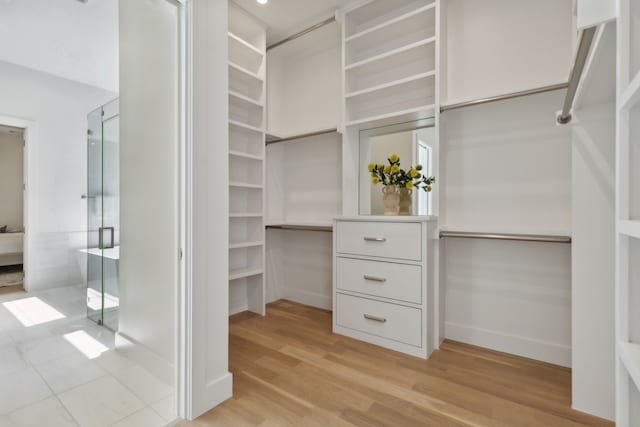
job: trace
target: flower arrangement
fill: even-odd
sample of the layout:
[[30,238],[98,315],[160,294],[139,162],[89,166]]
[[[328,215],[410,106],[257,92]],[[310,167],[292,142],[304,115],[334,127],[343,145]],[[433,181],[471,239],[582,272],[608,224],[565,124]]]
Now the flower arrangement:
[[427,177],[422,174],[423,166],[419,164],[406,170],[400,168],[400,157],[396,154],[391,154],[388,159],[388,165],[370,163],[367,168],[371,175],[371,182],[375,185],[379,184],[396,186],[409,189],[415,188],[428,192],[432,192],[432,184],[436,182],[434,176]]

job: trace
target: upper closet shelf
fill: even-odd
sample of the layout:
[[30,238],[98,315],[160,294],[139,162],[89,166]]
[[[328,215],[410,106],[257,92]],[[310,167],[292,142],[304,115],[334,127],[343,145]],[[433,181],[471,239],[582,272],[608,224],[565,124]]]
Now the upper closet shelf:
[[229,120],[229,124],[239,129],[242,129],[250,131],[261,134],[263,133],[263,130],[257,127],[249,125],[249,124],[242,123],[235,120]]
[[357,119],[353,119],[345,123],[346,126],[353,126],[358,125],[362,128],[370,128],[417,120],[435,117],[436,108],[435,104],[427,104],[412,108],[369,116]]
[[[435,8],[435,2],[416,9],[410,10],[408,12],[384,21],[378,24],[346,37],[345,40],[347,43],[370,34],[379,33],[376,37],[381,38],[383,32],[391,27],[405,27],[406,32],[411,31],[406,27],[416,25],[419,21],[413,19],[432,10]],[[395,28],[391,28],[391,30],[397,33],[398,29]]]
[[412,51],[418,48],[428,45],[435,44],[436,39],[435,35],[415,42],[407,45],[401,46],[397,48],[365,59],[345,66],[345,70],[351,70],[368,65],[375,62],[387,59],[393,59],[397,55]]
[[239,80],[245,80],[250,79],[262,84],[263,80],[260,76],[253,72],[229,60],[229,66],[230,78],[236,78]]
[[264,52],[238,36],[230,32],[228,32],[229,41],[230,49],[232,45],[233,46],[237,46],[245,50],[250,54],[254,55],[257,58],[261,58],[264,56]]
[[362,97],[371,94],[371,96],[375,96],[375,93],[386,89],[390,89],[395,87],[413,83],[420,80],[435,76],[435,71],[431,71],[389,82],[382,84],[357,91],[345,94],[345,98],[349,99],[351,98]]

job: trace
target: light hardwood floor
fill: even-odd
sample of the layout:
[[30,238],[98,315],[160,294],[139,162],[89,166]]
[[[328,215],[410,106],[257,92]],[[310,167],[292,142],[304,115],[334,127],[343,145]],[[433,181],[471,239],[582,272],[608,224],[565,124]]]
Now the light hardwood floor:
[[268,306],[266,318],[244,312],[230,318],[230,368],[234,376],[234,397],[193,422],[183,422],[180,426],[265,426],[307,426],[312,427],[345,426],[399,427],[426,426],[545,426],[612,426],[612,423],[570,409],[571,372],[567,369],[459,343],[447,341],[426,361],[384,349],[331,333],[331,313],[286,301],[278,301]]

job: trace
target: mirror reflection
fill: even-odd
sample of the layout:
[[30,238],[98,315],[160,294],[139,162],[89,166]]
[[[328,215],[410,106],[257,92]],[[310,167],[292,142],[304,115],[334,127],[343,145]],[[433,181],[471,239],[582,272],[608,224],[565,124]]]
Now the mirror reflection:
[[360,215],[432,215],[432,196],[430,191],[432,184],[432,162],[435,133],[432,119],[362,131],[360,135]]

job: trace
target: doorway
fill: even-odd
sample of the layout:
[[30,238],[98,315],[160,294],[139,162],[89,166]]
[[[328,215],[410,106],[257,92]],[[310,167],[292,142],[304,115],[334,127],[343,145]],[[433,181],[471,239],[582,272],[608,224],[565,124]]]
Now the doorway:
[[22,289],[24,285],[24,188],[24,162],[25,132],[23,128],[11,126],[0,125],[0,293],[4,293]]

